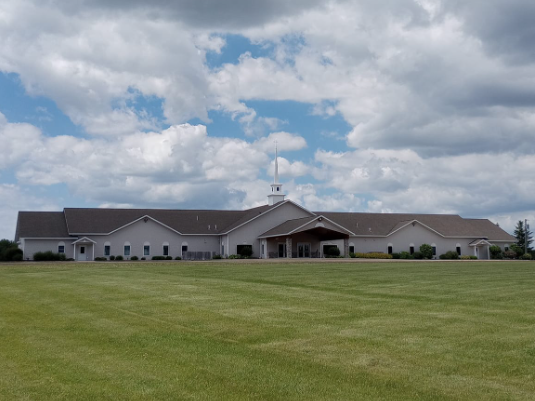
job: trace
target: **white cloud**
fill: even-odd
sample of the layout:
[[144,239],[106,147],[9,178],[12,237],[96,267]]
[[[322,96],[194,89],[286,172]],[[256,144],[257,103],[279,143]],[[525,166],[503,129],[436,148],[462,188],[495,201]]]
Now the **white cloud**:
[[531,173],[535,168],[535,155],[516,155],[512,153],[494,154],[472,154],[450,157],[422,158],[412,151],[357,150],[352,152],[335,153],[329,152],[316,152],[316,161],[319,165],[314,174],[328,186],[344,194],[360,194],[367,197],[372,196],[379,199],[368,203],[364,210],[383,212],[459,213],[467,217],[482,217],[503,214],[504,209],[513,214],[533,214],[535,210],[533,206],[531,188],[535,187],[535,176]]
[[282,151],[292,151],[299,150],[303,149],[307,147],[307,143],[304,137],[294,134],[282,131],[280,132],[274,132],[270,134],[266,137],[261,138],[255,142],[255,145],[258,149],[268,153],[275,153],[275,145],[277,145],[277,148]]
[[30,210],[34,211],[49,210],[62,210],[55,200],[49,199],[45,197],[39,196],[32,191],[13,184],[0,184],[0,220],[3,224],[0,224],[0,239],[7,239],[14,240],[15,236],[16,223],[18,212],[22,210]]
[[[277,141],[281,153],[311,148],[315,161],[279,158],[280,175],[287,178],[314,176],[308,184],[285,183],[290,195],[313,209],[359,209],[420,212],[457,212],[470,215],[508,216],[506,221],[531,213],[535,146],[535,81],[531,5],[520,0],[504,1],[454,3],[439,0],[335,1],[237,1],[226,4],[214,0],[170,2],[157,0],[149,7],[141,1],[49,2],[0,0],[0,71],[17,73],[28,94],[47,97],[90,135],[86,139],[67,136],[47,137],[31,124],[8,122],[0,113],[0,168],[13,170],[21,185],[46,186],[64,182],[73,194],[106,205],[128,204],[232,206],[254,206],[266,198],[262,173],[272,171],[273,141]],[[248,105],[248,101],[291,101],[309,103],[313,114],[326,117],[341,116],[353,127],[345,139],[349,149],[338,153],[313,149],[313,139],[305,132],[297,134],[289,123],[272,115],[266,117]],[[235,64],[225,64],[211,72],[205,62],[208,52],[223,54],[228,50],[225,34],[240,34],[265,48],[261,58],[245,52]],[[227,137],[209,137],[204,126],[180,125],[195,116],[208,123],[210,110],[222,112],[239,122],[251,141]],[[139,107],[144,97],[162,101],[163,121]]]

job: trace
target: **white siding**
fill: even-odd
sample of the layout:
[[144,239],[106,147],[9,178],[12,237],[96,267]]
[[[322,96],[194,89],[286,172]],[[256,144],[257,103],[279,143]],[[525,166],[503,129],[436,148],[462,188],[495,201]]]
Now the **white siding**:
[[258,237],[272,228],[277,226],[288,220],[298,218],[311,216],[311,214],[292,203],[288,202],[279,206],[275,209],[260,215],[254,220],[247,224],[236,229],[228,234],[228,245],[225,250],[226,254],[237,254],[237,245],[245,244],[253,246],[253,257],[259,257],[260,253],[260,243]]

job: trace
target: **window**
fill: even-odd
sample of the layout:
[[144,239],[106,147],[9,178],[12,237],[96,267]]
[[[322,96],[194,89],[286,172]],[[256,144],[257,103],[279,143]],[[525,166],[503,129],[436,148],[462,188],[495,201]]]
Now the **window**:
[[413,255],[414,253],[414,245],[411,245],[410,248],[410,254]]
[[507,245],[504,246],[504,251],[509,251],[509,246]]
[[169,256],[169,246],[168,244],[164,244],[163,247],[163,256]]
[[65,253],[65,244],[64,242],[60,242],[58,245],[58,253],[63,254]]
[[188,245],[182,245],[182,252],[187,252],[188,250]]
[[351,253],[355,253],[355,249],[354,245],[350,245],[349,248],[349,252]]
[[459,246],[457,246],[456,249],[457,254],[460,255],[461,255],[461,247]]
[[431,244],[432,248],[432,255],[435,256],[436,256],[437,253],[436,244],[434,243]]
[[144,245],[143,252],[144,256],[149,256],[150,254],[150,245]]
[[104,245],[104,256],[110,256],[111,252],[111,243],[109,242],[105,242]]
[[124,256],[130,256],[131,248],[130,244],[128,243],[127,242],[124,246],[124,253],[123,251]]
[[392,254],[393,252],[393,247],[392,245],[388,245],[387,252],[388,254]]

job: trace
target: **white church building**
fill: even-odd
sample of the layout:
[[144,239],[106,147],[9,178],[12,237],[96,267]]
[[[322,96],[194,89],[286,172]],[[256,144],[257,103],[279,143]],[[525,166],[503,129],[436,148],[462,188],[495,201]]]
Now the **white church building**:
[[19,211],[15,239],[23,251],[24,260],[31,260],[36,252],[50,251],[62,253],[78,261],[91,261],[98,257],[122,256],[127,260],[134,257],[150,259],[154,256],[181,257],[187,259],[209,259],[216,255],[226,256],[241,253],[244,247],[251,247],[255,258],[322,258],[329,247],[338,246],[341,255],[348,257],[350,252],[414,253],[424,243],[432,246],[436,256],[449,251],[456,251],[460,255],[473,255],[481,259],[490,259],[490,245],[498,245],[505,251],[516,239],[487,219],[469,219],[455,215],[433,214],[402,214],[311,211],[285,198],[279,181],[278,164],[276,156],[274,181],[266,205],[250,209],[237,211],[222,210],[127,209],[67,208],[59,212]]

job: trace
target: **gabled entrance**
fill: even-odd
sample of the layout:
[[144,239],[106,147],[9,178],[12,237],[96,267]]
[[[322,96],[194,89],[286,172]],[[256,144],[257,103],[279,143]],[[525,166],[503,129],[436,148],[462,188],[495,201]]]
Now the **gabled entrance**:
[[348,240],[351,232],[322,216],[313,216],[294,220],[290,220],[258,237],[266,240],[268,253],[267,254],[269,258],[279,258],[283,257],[294,258],[315,258],[324,256],[323,245],[327,242],[327,246],[337,246],[340,250],[340,254],[347,257],[348,256]]
[[95,248],[96,242],[87,237],[83,237],[72,243],[74,249],[73,253],[75,261],[93,261],[94,259]]

